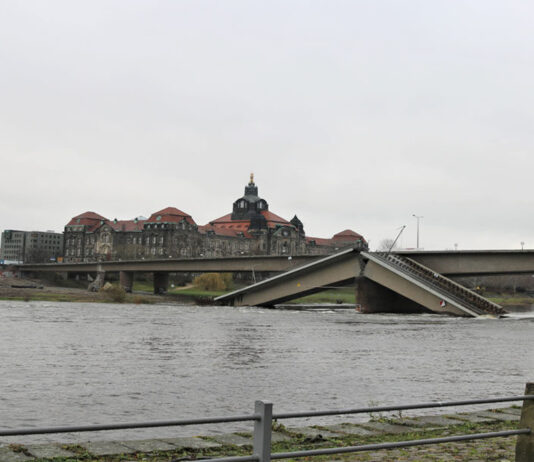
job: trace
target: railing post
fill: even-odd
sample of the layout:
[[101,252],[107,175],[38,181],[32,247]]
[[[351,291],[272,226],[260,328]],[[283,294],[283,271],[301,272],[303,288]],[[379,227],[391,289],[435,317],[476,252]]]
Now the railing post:
[[255,413],[260,415],[260,420],[256,420],[254,424],[253,454],[258,457],[259,462],[270,462],[271,458],[271,441],[272,419],[272,402],[255,401]]
[[[529,428],[532,433],[525,435],[519,435],[517,440],[516,449],[516,455],[515,462],[530,462],[534,461],[534,400],[524,400],[523,403],[520,421],[519,428]],[[534,383],[529,381],[526,385],[525,395],[534,395]]]

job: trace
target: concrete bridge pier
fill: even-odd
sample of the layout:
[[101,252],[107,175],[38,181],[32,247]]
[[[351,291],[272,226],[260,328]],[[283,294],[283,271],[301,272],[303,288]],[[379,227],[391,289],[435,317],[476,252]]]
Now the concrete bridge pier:
[[169,275],[168,273],[160,272],[154,272],[153,275],[154,294],[163,294],[167,292],[169,281]]
[[361,312],[366,313],[417,313],[430,312],[421,305],[371,280],[365,277],[358,277],[356,280],[356,303],[360,305]]
[[127,293],[131,293],[133,288],[134,275],[134,271],[120,271],[119,276],[120,285]]
[[89,283],[88,290],[93,292],[97,292],[102,288],[105,283],[105,271],[99,270],[98,270],[96,274],[96,277],[93,282]]

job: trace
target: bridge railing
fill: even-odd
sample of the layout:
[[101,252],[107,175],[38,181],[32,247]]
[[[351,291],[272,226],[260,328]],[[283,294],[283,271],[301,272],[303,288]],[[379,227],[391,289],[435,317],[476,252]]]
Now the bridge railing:
[[[213,459],[209,459],[210,462],[269,462],[270,460],[383,450],[455,442],[504,437],[518,436],[515,462],[532,462],[534,458],[534,383],[527,383],[525,394],[521,396],[442,402],[329,410],[281,413],[274,414],[272,402],[255,401],[254,414],[244,415],[161,421],[94,425],[87,425],[0,430],[0,436],[11,436],[116,430],[163,427],[254,421],[253,444],[253,454],[246,456],[232,456]],[[519,429],[504,431],[457,435],[444,437],[340,447],[273,453],[271,451],[272,422],[276,420],[341,415],[360,414],[462,406],[511,402],[523,401]]]
[[459,295],[473,305],[486,311],[495,314],[502,314],[503,312],[502,308],[497,304],[490,301],[485,298],[450,279],[445,277],[442,275],[407,257],[403,257],[403,260],[409,265],[417,271],[423,272],[427,278],[432,279],[432,278],[436,279],[440,285]]
[[472,291],[409,258],[392,254],[379,254],[379,257],[384,261],[397,267],[416,278],[430,285],[439,290],[444,291],[446,295],[458,302],[473,310],[476,314],[485,314],[489,313],[499,315],[505,313],[500,306],[489,301]]

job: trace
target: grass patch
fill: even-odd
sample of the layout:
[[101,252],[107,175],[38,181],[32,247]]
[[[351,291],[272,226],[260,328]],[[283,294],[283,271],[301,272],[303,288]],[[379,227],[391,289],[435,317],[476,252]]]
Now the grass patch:
[[516,296],[512,295],[508,296],[498,295],[488,295],[486,296],[489,300],[502,306],[521,305],[529,306],[530,305],[534,305],[534,297],[524,296]]
[[152,282],[142,281],[134,281],[133,284],[133,291],[135,291],[148,292],[153,293],[154,287]]
[[78,295],[68,294],[63,294],[43,292],[36,292],[31,294],[16,296],[12,296],[8,295],[0,297],[1,300],[24,301],[28,302],[31,301],[40,301],[63,302],[99,302],[104,301],[97,297],[89,295],[85,296],[82,294]]
[[355,288],[342,288],[340,289],[334,289],[326,290],[321,292],[296,299],[288,302],[289,303],[296,303],[300,304],[313,303],[347,303],[352,304],[356,303]]

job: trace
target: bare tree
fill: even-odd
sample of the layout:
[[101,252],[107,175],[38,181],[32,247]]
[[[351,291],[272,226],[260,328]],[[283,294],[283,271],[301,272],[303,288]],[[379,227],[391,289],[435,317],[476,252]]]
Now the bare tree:
[[385,238],[380,241],[379,245],[377,250],[380,251],[384,251],[382,252],[389,251],[390,249],[394,249],[397,248],[397,244],[393,238]]

